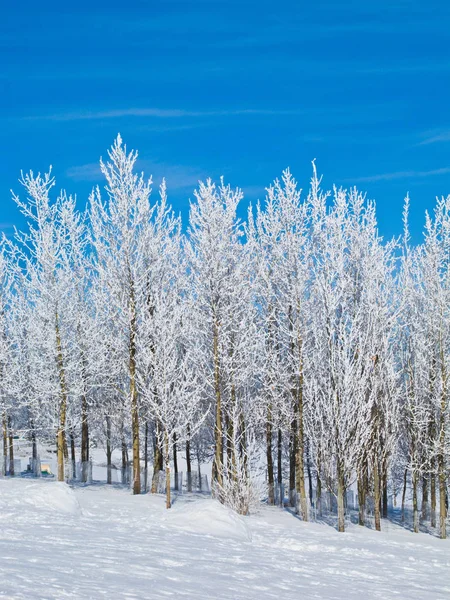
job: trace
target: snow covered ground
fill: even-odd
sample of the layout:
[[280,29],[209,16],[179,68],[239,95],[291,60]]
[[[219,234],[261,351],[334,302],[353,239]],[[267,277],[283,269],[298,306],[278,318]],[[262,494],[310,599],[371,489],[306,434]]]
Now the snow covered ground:
[[189,598],[257,600],[269,598],[296,599],[427,599],[434,600],[450,598],[450,540],[442,541],[425,534],[415,535],[392,524],[383,523],[385,531],[381,533],[353,526],[343,535],[324,524],[305,524],[288,512],[277,508],[263,507],[258,515],[241,518],[207,497],[187,495],[178,498],[170,512],[164,508],[164,497],[145,495],[134,497],[124,488],[99,485],[71,488],[65,484],[47,480],[18,479],[0,479],[0,597],[12,599],[118,599]]

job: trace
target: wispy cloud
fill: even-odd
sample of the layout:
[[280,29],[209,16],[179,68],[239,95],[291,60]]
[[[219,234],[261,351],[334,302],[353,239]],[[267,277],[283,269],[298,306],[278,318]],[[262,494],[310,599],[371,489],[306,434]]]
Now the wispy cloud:
[[192,116],[198,116],[199,113],[176,109],[144,108],[130,108],[128,109],[121,109],[101,111],[84,111],[64,113],[59,113],[30,117],[30,119],[38,119],[56,121],[77,121],[84,120],[111,119],[125,117],[149,117],[166,119],[169,118],[176,118]]
[[394,74],[399,73],[433,73],[448,72],[450,69],[450,62],[436,62],[426,61],[428,62],[406,63],[388,63],[373,65],[362,65],[355,64],[353,71],[360,74],[375,75]]
[[[153,131],[160,131],[188,129],[220,122],[220,118],[231,119],[235,117],[269,117],[281,118],[296,117],[298,122],[306,119],[309,126],[314,122],[314,133],[305,133],[305,141],[319,141],[329,137],[329,125],[334,131],[338,127],[361,125],[382,124],[397,118],[400,113],[399,105],[394,102],[385,102],[360,105],[356,104],[329,107],[324,105],[304,106],[300,108],[221,108],[193,110],[176,108],[160,108],[154,107],[113,109],[109,110],[88,110],[21,117],[21,121],[41,123],[54,122],[109,122],[114,120],[127,119],[130,124],[134,121],[138,125],[140,130],[147,129]],[[327,135],[317,132],[320,126],[327,127]]]
[[65,173],[67,177],[75,181],[90,182],[98,182],[102,180],[102,174],[100,168],[99,163],[90,163],[82,165],[76,166],[68,168]]
[[[147,176],[151,176],[156,187],[160,184],[165,177],[169,193],[173,191],[192,189],[196,187],[199,181],[206,179],[207,174],[200,169],[183,165],[176,165],[145,159],[138,159],[136,166],[137,171],[143,171]],[[72,180],[82,182],[101,183],[104,179],[98,163],[88,163],[86,164],[72,167],[66,170],[66,176]]]
[[[154,190],[159,186],[163,178],[166,180],[169,196],[171,191],[183,191],[187,192],[192,191],[197,187],[199,181],[204,181],[209,177],[218,182],[222,173],[227,181],[227,168],[223,167],[221,173],[214,171],[213,172],[192,166],[166,163],[166,162],[148,159],[138,159],[136,165],[136,171],[140,172],[144,172],[147,177],[152,176]],[[76,182],[86,182],[94,184],[101,184],[104,180],[99,163],[89,163],[72,167],[66,170],[66,176]],[[265,198],[266,193],[266,188],[262,185],[245,185],[241,187],[245,197],[253,200]]]
[[296,109],[284,110],[252,108],[238,109],[210,110],[194,110],[174,109],[152,108],[128,108],[124,109],[119,109],[99,111],[84,111],[65,113],[57,113],[46,115],[26,117],[26,119],[35,120],[64,121],[100,120],[130,117],[146,117],[160,119],[170,119],[230,116],[249,115],[261,115],[271,116],[295,115],[304,114],[303,110]]
[[190,191],[197,187],[199,181],[206,179],[207,175],[200,169],[182,165],[173,165],[161,163],[154,163],[150,161],[143,161],[137,166],[147,173],[152,173],[154,184],[159,185],[164,177],[167,184],[169,196],[171,191],[181,191],[183,190]]
[[441,142],[445,142],[450,141],[450,130],[446,130],[444,131],[431,133],[420,142],[416,145],[428,145]]
[[353,178],[347,178],[342,181],[357,183],[366,182],[389,181],[397,179],[422,178],[448,174],[450,173],[450,166],[438,169],[425,171],[400,171]]

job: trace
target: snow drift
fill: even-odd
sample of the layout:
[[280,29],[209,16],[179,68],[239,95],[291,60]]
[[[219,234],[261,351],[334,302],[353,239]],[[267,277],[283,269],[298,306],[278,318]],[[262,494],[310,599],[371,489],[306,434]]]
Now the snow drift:
[[177,529],[202,535],[209,535],[215,537],[233,539],[241,541],[251,541],[251,534],[244,517],[238,515],[230,509],[224,506],[215,500],[207,500],[204,499],[180,504],[175,503],[165,518],[166,523],[177,528]]
[[22,479],[8,479],[6,480],[0,480],[0,515],[5,516],[13,510],[19,512],[23,511],[35,513],[37,515],[42,511],[53,514],[57,513],[68,514],[81,514],[81,508],[73,491],[67,484],[53,481],[38,481],[26,482]]

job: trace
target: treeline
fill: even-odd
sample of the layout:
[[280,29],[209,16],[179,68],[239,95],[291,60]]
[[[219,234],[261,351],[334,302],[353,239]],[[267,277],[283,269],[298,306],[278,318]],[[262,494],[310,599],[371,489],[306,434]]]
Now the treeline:
[[188,472],[193,459],[213,461],[213,494],[243,514],[260,496],[258,465],[264,456],[268,503],[275,502],[275,487],[286,478],[301,517],[308,521],[312,504],[319,514],[325,492],[336,495],[339,531],[344,531],[346,490],[357,486],[360,525],[366,524],[366,505],[372,503],[376,530],[387,513],[389,496],[405,493],[408,479],[413,493],[414,529],[419,530],[420,511],[445,538],[449,468],[450,268],[450,197],[438,201],[433,215],[426,215],[424,242],[418,247],[411,246],[408,230],[408,198],[405,203],[403,237],[387,243],[378,234],[375,205],[356,189],[323,191],[314,166],[309,192],[303,196],[288,169],[267,191],[265,202],[250,208],[244,222],[236,214],[243,193],[223,183],[199,182],[186,229],[169,206],[164,182],[157,194],[151,190],[151,181],[135,172],[136,152],[127,152],[118,136],[101,168],[106,181],[105,190],[93,189],[86,212],[78,212],[73,196],[52,194],[53,175],[22,175],[23,194],[13,196],[29,227],[0,243],[0,391],[5,461],[12,429],[26,429],[36,451],[36,439],[56,441],[59,480],[64,480],[80,445],[82,463],[87,463],[92,442],[104,443],[110,469],[112,449],[121,448],[124,465],[131,447],[133,493],[141,492],[141,460],[153,446],[153,492],[160,471],[165,469],[170,507],[170,468],[178,450],[185,450]]

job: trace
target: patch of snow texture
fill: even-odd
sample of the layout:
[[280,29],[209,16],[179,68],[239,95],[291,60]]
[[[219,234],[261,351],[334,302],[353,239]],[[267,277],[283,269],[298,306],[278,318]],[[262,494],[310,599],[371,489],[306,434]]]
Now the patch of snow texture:
[[24,512],[36,515],[47,512],[53,515],[60,513],[67,514],[76,514],[80,512],[81,508],[74,492],[67,484],[59,482],[39,481],[30,481],[18,479],[10,479],[8,480],[0,480],[0,514],[4,514],[12,511],[20,513]]
[[165,497],[148,495],[134,496],[122,487],[99,485],[71,487],[51,481],[17,480],[0,480],[0,598],[11,600],[88,600],[107,599],[148,600],[167,598],[204,600],[265,600],[281,598],[285,600],[371,600],[437,600],[450,598],[450,540],[441,540],[425,534],[416,534],[384,521],[382,533],[352,525],[344,535],[325,524],[303,522],[288,512],[277,508],[262,507],[258,515],[241,518],[206,497],[186,495],[176,498],[173,509],[165,510]]
[[176,527],[180,530],[205,535],[209,535],[214,537],[240,540],[247,541],[251,540],[251,535],[244,517],[239,516],[235,512],[219,503],[218,501],[210,499],[203,499],[198,501],[175,503],[172,510],[165,516],[164,521],[168,524]]

